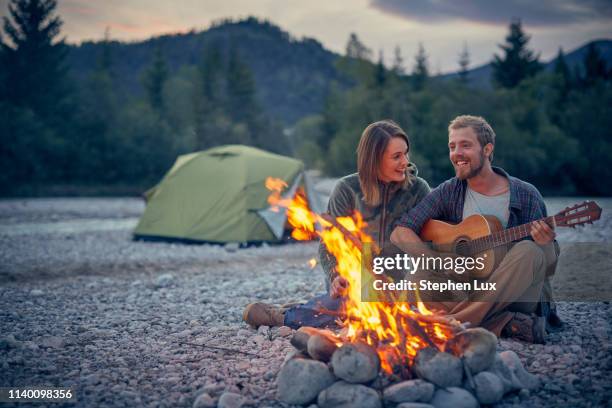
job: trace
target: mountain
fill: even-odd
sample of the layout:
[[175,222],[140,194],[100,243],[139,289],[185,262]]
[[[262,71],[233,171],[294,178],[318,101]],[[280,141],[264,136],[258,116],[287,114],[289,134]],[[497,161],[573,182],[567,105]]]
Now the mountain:
[[[467,71],[469,84],[477,87],[492,88],[491,73],[492,75],[492,65],[488,63]],[[586,55],[588,46],[592,42],[589,42],[575,50],[565,54],[565,60],[569,67],[572,71],[577,68],[583,70],[582,64]],[[612,40],[603,39],[592,41],[607,64],[608,68],[612,67]],[[549,61],[543,62],[545,71],[553,71],[555,64],[556,56]],[[450,79],[457,78],[459,74],[456,72],[450,74],[442,75],[438,78],[445,79]]]
[[156,37],[140,42],[125,43],[116,41],[85,42],[79,45],[70,45],[68,58],[74,77],[79,81],[86,79],[97,67],[106,49],[109,54],[117,87],[129,95],[141,96],[144,92],[141,83],[142,72],[152,63],[156,48],[160,47],[171,74],[177,72],[182,65],[197,65],[201,60],[205,48],[213,44],[219,46],[226,58],[230,48],[235,47],[240,57],[252,70],[257,88],[258,98],[262,106],[270,115],[290,125],[302,117],[320,111],[332,80],[347,85],[351,81],[336,70],[334,63],[339,55],[325,49],[317,40],[306,38],[297,40],[271,23],[252,18],[237,22],[224,21],[205,31]]

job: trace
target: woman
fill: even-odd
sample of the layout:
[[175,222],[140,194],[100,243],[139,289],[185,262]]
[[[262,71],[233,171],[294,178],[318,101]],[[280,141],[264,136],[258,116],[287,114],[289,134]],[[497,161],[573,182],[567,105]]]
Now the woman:
[[[366,231],[382,250],[383,254],[391,249],[390,236],[395,222],[430,192],[427,182],[417,176],[417,169],[409,160],[409,140],[405,132],[392,120],[382,120],[368,125],[362,134],[357,150],[357,162],[358,172],[344,177],[338,181],[330,198],[327,211],[332,217],[351,216],[355,210],[360,211],[367,226]],[[322,267],[326,274],[326,286],[329,293],[316,297],[305,304],[287,308],[283,308],[261,303],[252,303],[247,306],[243,314],[243,320],[255,328],[261,325],[274,326],[286,325],[295,329],[302,326],[325,327],[334,325],[335,316],[317,313],[317,309],[337,310],[347,286],[348,282],[335,271],[335,258],[320,243],[319,252]]]

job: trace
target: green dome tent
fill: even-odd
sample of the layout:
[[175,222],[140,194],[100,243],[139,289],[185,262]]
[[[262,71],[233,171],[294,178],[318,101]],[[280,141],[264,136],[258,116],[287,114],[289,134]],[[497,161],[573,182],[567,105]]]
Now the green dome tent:
[[295,159],[267,152],[256,148],[239,145],[228,145],[179,156],[172,167],[159,183],[144,194],[147,201],[147,206],[134,232],[134,239],[175,240],[224,243],[231,242],[276,242],[282,239],[286,221],[286,211],[271,211],[267,202],[270,191],[265,188],[266,177],[280,178],[290,186],[283,193],[283,197],[292,197],[300,186],[304,188],[311,211],[320,212],[322,204],[304,170],[303,163]]

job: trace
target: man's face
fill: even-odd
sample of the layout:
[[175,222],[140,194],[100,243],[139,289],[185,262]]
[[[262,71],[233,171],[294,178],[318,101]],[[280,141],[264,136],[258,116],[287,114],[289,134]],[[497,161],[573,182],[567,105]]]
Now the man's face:
[[454,129],[449,132],[449,157],[456,173],[456,177],[462,180],[469,179],[478,175],[484,166],[486,160],[488,160],[480,144],[474,131],[471,127]]

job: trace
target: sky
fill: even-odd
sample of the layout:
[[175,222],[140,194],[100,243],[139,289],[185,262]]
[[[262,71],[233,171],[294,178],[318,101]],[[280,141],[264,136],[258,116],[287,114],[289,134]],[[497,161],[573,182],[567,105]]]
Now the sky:
[[[391,63],[395,47],[400,48],[407,71],[411,70],[418,47],[422,43],[428,56],[431,73],[446,73],[458,70],[458,56],[465,44],[469,52],[472,68],[489,62],[508,32],[508,24],[514,18],[521,18],[524,30],[531,36],[530,47],[541,54],[542,61],[553,59],[561,46],[567,53],[593,39],[612,38],[612,0],[506,0],[502,1],[482,0],[469,1],[463,0],[172,0],[58,0],[58,13],[64,23],[62,33],[70,43],[102,39],[108,27],[110,39],[134,41],[165,34],[207,29],[212,22],[224,18],[236,19],[251,16],[269,20],[297,39],[308,37],[316,39],[328,49],[343,54],[349,35],[353,32],[372,50],[375,58],[382,52],[386,62]],[[8,15],[8,0],[0,0],[0,15]]]

